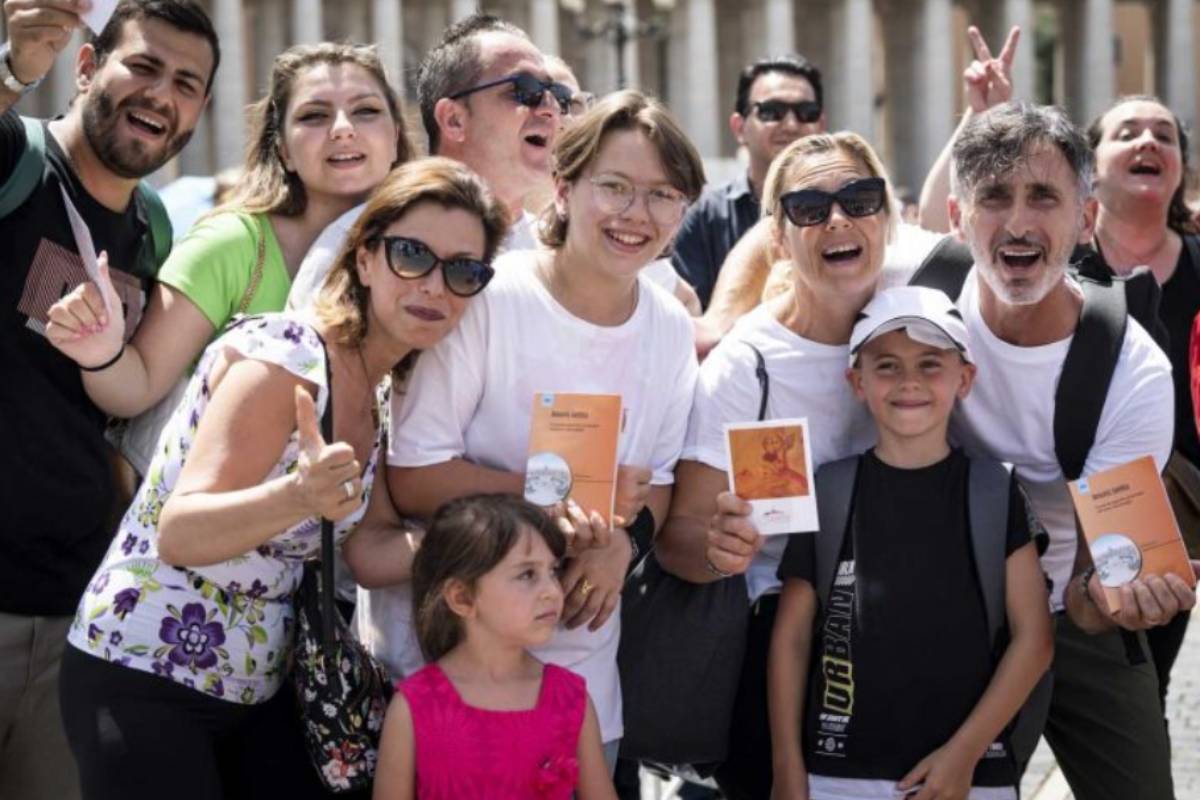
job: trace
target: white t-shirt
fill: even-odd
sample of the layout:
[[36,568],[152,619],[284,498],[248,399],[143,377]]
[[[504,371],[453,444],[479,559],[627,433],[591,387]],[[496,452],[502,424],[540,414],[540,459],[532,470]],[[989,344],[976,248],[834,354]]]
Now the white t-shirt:
[[[287,298],[286,309],[301,310],[309,308],[345,243],[351,229],[366,208],[365,202],[344,213],[325,228],[311,246],[295,275]],[[534,233],[537,219],[525,211],[520,218],[510,227],[509,232],[501,246],[499,251],[533,249],[538,247]]]
[[[650,467],[653,485],[671,485],[675,463],[682,449],[697,371],[691,321],[678,301],[643,277],[639,278],[637,307],[628,322],[605,328],[578,319],[556,302],[535,273],[536,253],[512,252],[498,260],[496,279],[469,306],[457,328],[418,360],[405,397],[393,402],[389,464],[410,467],[433,465],[461,457],[485,466],[520,473],[524,472],[533,399],[536,392],[620,393],[626,416],[618,450],[619,463]],[[568,668],[585,677],[606,743],[622,736],[620,689],[616,663],[619,628],[619,610],[597,631],[560,629],[548,644],[534,651],[539,658]],[[395,617],[383,618],[372,593],[359,627],[365,642],[393,666],[410,668],[419,662],[411,635],[411,606],[400,612],[397,602],[386,603]]]
[[[865,407],[854,396],[845,377],[849,354],[848,345],[827,345],[804,339],[780,323],[766,306],[760,306],[739,321],[702,363],[682,458],[696,461],[726,473],[728,469],[724,424],[757,420],[762,395],[752,345],[764,356],[769,385],[766,418],[808,417],[814,466],[863,452],[872,446],[877,438],[874,424]],[[746,576],[751,602],[766,593],[777,592],[780,586],[776,573],[788,537],[770,536],[753,560]]]
[[[1073,506],[1055,453],[1053,426],[1056,390],[1071,338],[1041,346],[1021,347],[1004,342],[994,335],[980,315],[977,275],[973,270],[965,282],[958,304],[967,325],[969,347],[979,370],[969,397],[959,403],[952,420],[951,435],[970,455],[984,454],[1013,464],[1017,475],[1051,541],[1040,562],[1053,583],[1051,595],[1052,611],[1063,608],[1062,593],[1071,575],[1076,551],[1076,534]],[[1173,387],[1169,360],[1147,332],[1130,317],[1119,359],[1102,412],[1094,443],[1085,461],[1084,476],[1151,454],[1161,471],[1169,456],[1173,438]]]
[[642,270],[642,275],[659,285],[670,293],[674,294],[675,289],[680,279],[669,258],[663,258],[652,261]]

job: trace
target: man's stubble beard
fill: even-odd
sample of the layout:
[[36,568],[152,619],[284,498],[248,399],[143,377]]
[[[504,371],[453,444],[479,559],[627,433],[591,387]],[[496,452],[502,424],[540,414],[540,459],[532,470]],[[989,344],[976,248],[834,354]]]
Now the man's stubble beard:
[[[968,215],[964,212],[960,225],[980,277],[992,292],[1006,305],[1017,306],[1036,305],[1046,298],[1063,280],[1074,248],[1073,244],[1064,245],[1055,253],[1047,253],[1047,266],[1038,282],[1032,285],[1011,286],[1005,282],[1000,273],[1000,268],[994,265],[988,248],[977,243],[972,226],[968,221]],[[1068,240],[1072,242],[1078,239],[1079,227],[1075,236]]]
[[124,179],[139,179],[156,171],[181,151],[191,138],[193,130],[179,132],[167,139],[165,145],[156,153],[149,152],[144,142],[133,140],[122,144],[116,131],[121,115],[127,111],[141,107],[154,111],[168,120],[169,130],[173,121],[170,115],[159,112],[148,104],[126,103],[121,107],[117,107],[110,94],[98,88],[83,99],[82,119],[85,136],[100,162],[111,172]]

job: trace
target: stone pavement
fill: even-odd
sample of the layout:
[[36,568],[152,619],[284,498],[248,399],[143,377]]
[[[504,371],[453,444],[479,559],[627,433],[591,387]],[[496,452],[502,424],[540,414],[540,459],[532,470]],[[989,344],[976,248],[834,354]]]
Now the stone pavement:
[[[1172,742],[1173,770],[1177,800],[1200,800],[1200,610],[1196,610],[1182,649],[1173,669],[1168,698],[1168,712]],[[1029,800],[1073,800],[1073,796],[1057,768],[1053,756],[1043,741],[1034,756],[1023,780],[1021,796]]]

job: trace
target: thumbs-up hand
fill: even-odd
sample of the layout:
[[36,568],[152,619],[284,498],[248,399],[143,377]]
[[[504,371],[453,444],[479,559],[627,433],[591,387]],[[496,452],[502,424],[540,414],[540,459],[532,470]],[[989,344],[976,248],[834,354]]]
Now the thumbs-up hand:
[[98,255],[98,283],[84,283],[52,305],[48,312],[47,338],[52,345],[83,367],[92,367],[107,363],[119,353],[124,341],[125,325],[121,300],[113,285],[106,252]]
[[295,402],[299,456],[295,480],[295,486],[300,502],[307,511],[333,521],[337,521],[351,514],[362,502],[361,468],[350,445],[344,442],[326,443],[321,433],[313,397],[298,385],[295,389]]

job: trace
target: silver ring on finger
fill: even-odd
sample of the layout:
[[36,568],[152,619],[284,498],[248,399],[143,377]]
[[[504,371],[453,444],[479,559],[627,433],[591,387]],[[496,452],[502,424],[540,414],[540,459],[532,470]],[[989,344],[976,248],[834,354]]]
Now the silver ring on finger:
[[347,499],[353,499],[355,495],[354,485],[352,480],[346,480],[341,485]]

